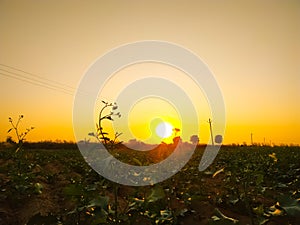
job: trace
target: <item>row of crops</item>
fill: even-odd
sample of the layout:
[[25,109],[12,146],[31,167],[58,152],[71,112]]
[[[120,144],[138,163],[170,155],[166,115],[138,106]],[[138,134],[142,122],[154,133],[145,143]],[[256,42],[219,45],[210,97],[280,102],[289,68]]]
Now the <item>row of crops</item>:
[[[207,170],[200,172],[198,166],[205,147],[199,146],[188,164],[177,174],[163,182],[151,186],[141,187],[124,186],[112,182],[102,177],[89,167],[77,149],[65,149],[62,144],[60,149],[34,149],[27,146],[23,151],[16,153],[10,146],[1,146],[0,155],[0,224],[201,224],[270,224],[299,224],[300,210],[300,148],[283,146],[279,147],[259,146],[239,147],[223,146],[214,162]],[[149,164],[154,155],[132,154],[121,148],[117,152],[119,156],[129,164]]]

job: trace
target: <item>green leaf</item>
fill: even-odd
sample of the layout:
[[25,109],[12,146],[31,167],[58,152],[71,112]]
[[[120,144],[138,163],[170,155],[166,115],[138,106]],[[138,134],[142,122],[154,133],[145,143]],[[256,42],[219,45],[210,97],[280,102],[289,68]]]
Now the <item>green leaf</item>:
[[106,219],[107,221],[108,214],[105,210],[101,208],[102,209],[96,209],[94,213],[94,218],[91,223],[91,225],[107,224],[106,223]]
[[218,221],[222,219],[216,216],[212,216],[211,219],[214,221]]
[[151,193],[150,194],[147,198],[147,201],[150,202],[155,202],[165,197],[165,193],[163,188],[162,187],[157,185],[156,187],[155,185],[155,187],[151,189]]
[[99,197],[92,199],[89,203],[88,207],[101,207],[102,209],[106,209],[108,205],[109,198],[106,196],[99,196]]
[[72,184],[70,185],[66,187],[65,187],[63,191],[65,195],[72,196],[81,196],[83,192],[83,190],[81,186],[74,184]]
[[281,196],[279,199],[279,206],[285,211],[288,216],[296,217],[300,217],[300,199],[294,199],[288,196]]
[[172,221],[172,211],[168,210],[160,210],[160,216],[155,217],[158,218],[155,221],[156,224],[161,224],[165,222],[166,221]]

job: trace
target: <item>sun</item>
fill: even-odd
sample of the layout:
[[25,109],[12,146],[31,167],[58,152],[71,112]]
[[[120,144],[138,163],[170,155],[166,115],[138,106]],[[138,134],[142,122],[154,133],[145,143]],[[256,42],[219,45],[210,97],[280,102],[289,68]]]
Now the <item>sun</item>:
[[162,138],[167,138],[171,136],[173,132],[173,127],[170,123],[166,122],[162,122],[157,125],[155,130],[157,135]]

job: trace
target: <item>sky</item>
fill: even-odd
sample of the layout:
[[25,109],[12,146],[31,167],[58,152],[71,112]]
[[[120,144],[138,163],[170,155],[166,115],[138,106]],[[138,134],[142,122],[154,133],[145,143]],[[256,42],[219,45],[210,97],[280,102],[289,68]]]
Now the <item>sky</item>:
[[[176,44],[192,51],[207,65],[214,76],[222,92],[226,109],[226,130],[224,137],[224,144],[250,142],[251,132],[255,143],[300,144],[300,22],[300,2],[296,0],[236,1],[177,1],[160,1],[156,0],[146,1],[73,1],[69,0],[51,1],[30,1],[0,0],[0,98],[1,102],[0,121],[0,141],[5,141],[9,127],[8,116],[17,121],[19,113],[24,115],[20,130],[32,126],[36,127],[27,136],[27,141],[54,140],[75,141],[72,122],[74,96],[82,78],[95,60],[116,47],[129,43],[146,40],[159,40]],[[203,93],[181,72],[169,66],[152,63],[128,66],[115,74],[98,96],[113,101],[115,96],[132,79],[149,75],[160,75],[178,83],[189,95],[199,114],[199,130],[200,142],[209,142],[209,125],[207,121],[210,116],[209,107]],[[152,120],[160,116],[159,109],[162,105],[163,114],[170,117],[162,118],[177,128],[185,121],[169,103],[150,98],[138,102],[127,117],[129,129],[123,135],[124,140],[135,139],[147,140]],[[124,123],[116,128],[121,132],[126,128]],[[117,77],[123,72],[122,80]]]

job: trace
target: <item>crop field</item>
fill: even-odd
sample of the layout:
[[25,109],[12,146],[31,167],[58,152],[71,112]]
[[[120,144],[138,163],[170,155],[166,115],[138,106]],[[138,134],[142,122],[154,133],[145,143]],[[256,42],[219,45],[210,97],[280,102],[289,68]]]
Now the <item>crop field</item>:
[[[209,168],[202,172],[197,169],[205,146],[198,146],[192,158],[181,171],[172,177],[160,183],[150,186],[140,187],[126,186],[114,183],[100,176],[86,163],[75,144],[65,143],[38,143],[24,144],[24,149],[16,153],[12,146],[2,143],[0,151],[0,224],[89,224],[93,225],[102,224],[141,224],[145,225],[158,224],[182,224],[193,225],[218,224],[225,225],[229,224],[252,225],[296,225],[300,223],[300,147],[294,146],[222,146],[220,151],[213,164]],[[128,163],[133,165],[155,163],[155,152],[148,154],[131,155],[124,147],[120,146],[115,153]]]

